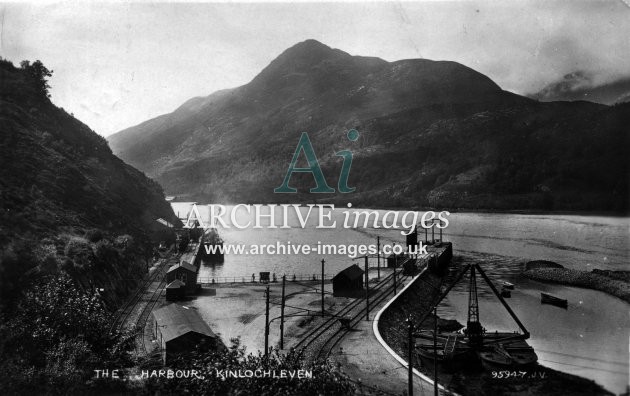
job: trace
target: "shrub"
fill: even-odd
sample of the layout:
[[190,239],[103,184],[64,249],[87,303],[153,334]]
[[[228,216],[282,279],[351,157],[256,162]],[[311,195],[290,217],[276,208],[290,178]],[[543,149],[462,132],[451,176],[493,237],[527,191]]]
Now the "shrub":
[[74,267],[79,270],[87,270],[93,265],[94,256],[91,245],[86,239],[79,237],[71,237],[66,246],[64,252],[65,256],[74,262]]
[[[299,351],[293,350],[285,354],[275,350],[266,358],[260,351],[256,354],[245,354],[245,349],[241,347],[238,339],[232,339],[232,346],[225,352],[205,352],[198,350],[174,363],[172,367],[194,367],[202,371],[203,380],[194,377],[162,381],[158,379],[149,380],[145,389],[148,394],[162,393],[167,394],[210,395],[335,395],[353,394],[353,386],[337,369],[330,360],[321,360],[314,362],[307,362]],[[216,374],[216,370],[266,371],[295,370],[312,370],[312,378],[305,379],[251,378],[222,378]]]

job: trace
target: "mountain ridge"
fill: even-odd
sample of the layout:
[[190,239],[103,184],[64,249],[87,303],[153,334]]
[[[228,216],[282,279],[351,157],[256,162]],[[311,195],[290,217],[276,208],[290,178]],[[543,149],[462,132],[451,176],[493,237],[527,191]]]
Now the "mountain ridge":
[[[558,155],[568,163],[582,163],[573,153],[593,151],[594,155],[607,155],[606,150],[589,130],[608,120],[604,138],[616,147],[628,139],[621,125],[624,118],[622,108],[589,103],[543,103],[505,91],[486,76],[456,62],[415,59],[388,62],[381,59],[354,56],[313,41],[305,41],[284,51],[247,84],[187,102],[177,110],[111,136],[109,141],[114,152],[161,183],[169,193],[199,200],[234,202],[256,199],[266,202],[305,201],[325,198],[308,194],[273,194],[273,188],[280,185],[301,132],[308,132],[325,174],[330,175],[329,185],[334,185],[340,169],[339,158],[333,154],[341,149],[352,149],[355,156],[350,180],[358,189],[350,196],[338,194],[325,199],[379,205],[379,200],[393,202],[392,207],[401,205],[509,209],[625,209],[626,182],[616,179],[605,187],[591,188],[577,175],[581,170],[559,172],[540,158],[547,154]],[[517,184],[505,181],[518,175],[504,173],[503,156],[512,157],[511,161],[527,166],[534,175],[519,175]],[[617,179],[627,163],[615,154],[608,172]],[[306,192],[313,179],[308,175],[293,175],[292,183]],[[360,140],[351,144],[344,135],[350,129],[360,130]],[[589,197],[571,202],[570,196],[584,188]],[[520,140],[531,153],[525,153],[514,143]],[[583,141],[590,149],[574,148],[578,141]],[[461,152],[461,144],[467,144],[471,152]],[[468,180],[470,172],[477,174],[475,182]],[[383,191],[395,191],[393,201]],[[603,194],[600,204],[590,201]],[[563,143],[567,146],[565,152],[558,151]],[[435,158],[435,152],[443,153],[441,158]],[[518,173],[518,166],[508,168]]]

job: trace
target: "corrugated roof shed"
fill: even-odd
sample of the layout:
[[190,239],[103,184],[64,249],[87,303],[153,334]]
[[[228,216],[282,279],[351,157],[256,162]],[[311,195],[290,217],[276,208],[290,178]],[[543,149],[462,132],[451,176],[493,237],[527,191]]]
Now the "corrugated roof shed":
[[192,265],[185,261],[183,261],[179,264],[171,266],[167,272],[168,273],[169,273],[175,270],[180,267],[185,269],[194,273],[198,272],[197,271],[196,267]]
[[363,276],[364,272],[358,265],[354,264],[352,266],[348,267],[337,274],[335,277],[336,278],[339,276],[344,276],[348,278],[350,280],[354,280]]
[[189,308],[176,304],[171,304],[152,312],[160,329],[165,342],[172,340],[189,332],[196,332],[210,337],[217,338],[217,336],[202,318],[195,309]]

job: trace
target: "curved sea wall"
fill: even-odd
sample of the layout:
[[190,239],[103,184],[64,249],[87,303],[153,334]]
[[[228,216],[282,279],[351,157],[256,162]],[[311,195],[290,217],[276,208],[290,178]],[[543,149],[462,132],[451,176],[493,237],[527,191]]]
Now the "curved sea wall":
[[[432,267],[443,273],[447,272],[452,254],[452,245],[449,244],[439,255],[437,261],[428,266],[418,275],[402,290],[378,313],[374,323],[374,332],[386,349],[404,366],[408,366],[407,319],[411,314],[415,322],[423,315],[429,312],[432,306],[431,301],[435,300],[441,292],[442,278],[428,268]],[[431,384],[433,383],[430,375],[426,375],[417,369],[422,367],[416,359],[413,363],[415,374],[420,376],[424,380]],[[432,325],[434,316],[430,315],[424,323]],[[446,391],[441,384],[439,386],[442,391]]]
[[531,279],[539,281],[549,282],[598,290],[612,295],[630,303],[630,283],[626,281],[620,276],[615,276],[617,272],[611,273],[604,271],[594,270],[590,272],[564,268],[537,268],[524,271],[523,275]]

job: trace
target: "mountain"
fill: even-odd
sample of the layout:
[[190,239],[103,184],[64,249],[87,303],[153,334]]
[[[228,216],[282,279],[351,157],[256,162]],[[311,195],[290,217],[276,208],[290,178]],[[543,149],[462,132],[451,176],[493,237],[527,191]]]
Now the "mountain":
[[120,297],[132,286],[127,279],[141,277],[146,267],[145,258],[151,251],[150,238],[163,231],[155,220],[160,217],[173,223],[177,221],[158,184],[114,155],[105,140],[64,110],[54,106],[48,98],[46,78],[51,75],[41,62],[25,63],[18,69],[6,60],[0,60],[0,118],[1,122],[0,157],[0,273],[2,297],[15,296],[23,283],[38,274],[49,274],[63,269],[72,274],[85,287],[108,284],[108,294],[112,301]]
[[[310,39],[286,50],[246,85],[191,99],[174,111],[117,133],[108,139],[115,154],[157,180],[168,193],[203,202],[276,202],[319,201],[344,204],[402,207],[437,207],[483,209],[625,210],[628,202],[628,104],[611,107],[587,102],[543,103],[504,91],[486,76],[455,62],[412,59],[389,62],[376,58],[353,56]],[[350,149],[354,155],[348,185],[357,189],[351,194],[308,194],[314,180],[310,174],[294,174],[290,185],[304,192],[297,194],[274,194],[274,188],[281,185],[301,133],[307,131],[329,186],[336,186],[343,160],[334,153]],[[346,136],[348,129],[358,129],[360,138],[352,143]]]
[[630,77],[626,77],[603,83],[596,83],[592,75],[582,71],[577,71],[566,75],[560,80],[549,84],[537,93],[530,95],[530,97],[541,101],[575,101],[582,100],[611,105],[630,101]]

